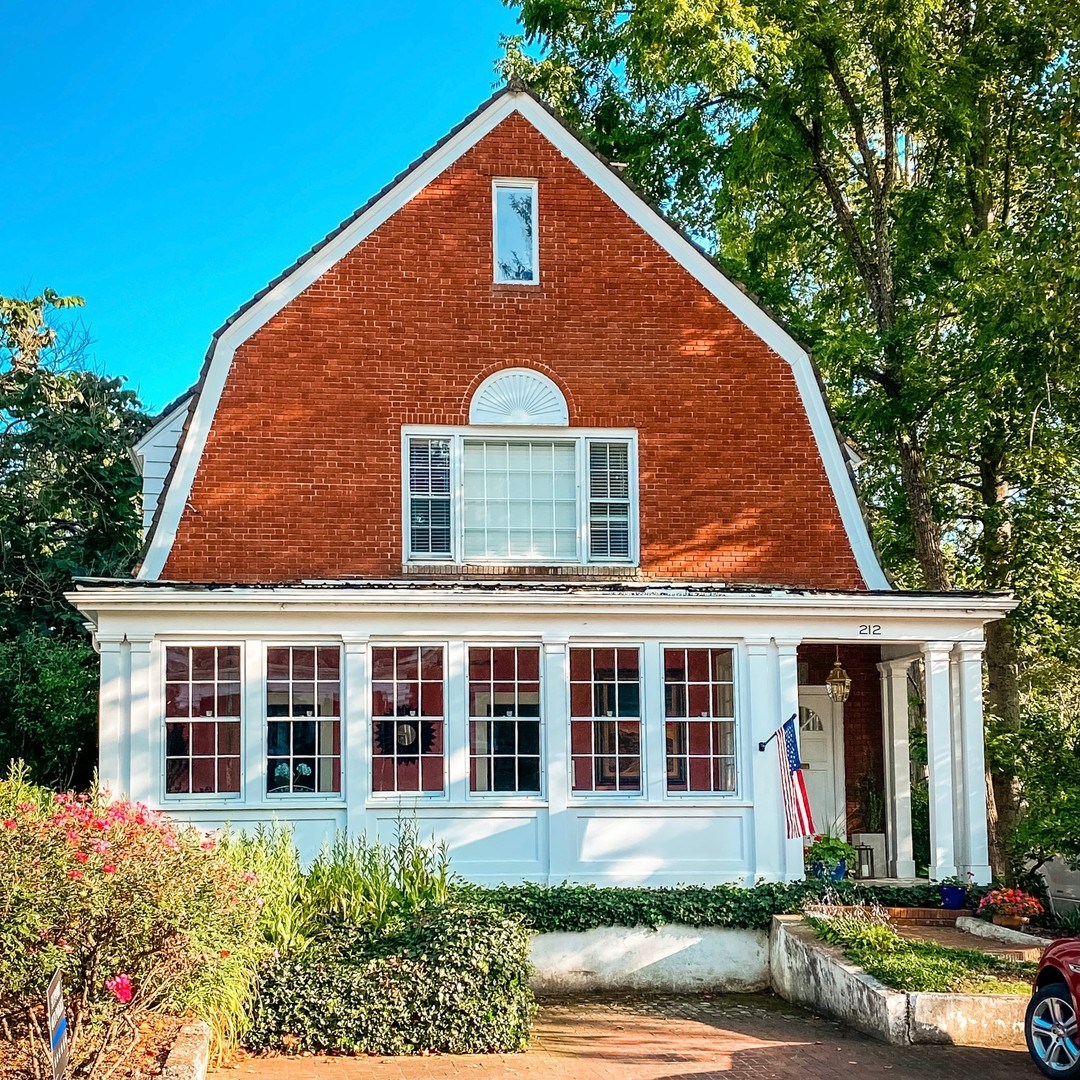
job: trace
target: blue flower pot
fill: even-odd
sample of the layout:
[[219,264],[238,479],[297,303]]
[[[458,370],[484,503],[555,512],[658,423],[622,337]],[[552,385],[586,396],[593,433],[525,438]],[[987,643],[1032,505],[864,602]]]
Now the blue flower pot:
[[816,861],[811,864],[811,872],[813,876],[821,880],[827,880],[833,882],[837,882],[841,881],[846,877],[847,871],[846,859],[832,866],[827,866],[820,861]]
[[966,897],[966,887],[957,885],[940,885],[939,890],[943,908],[950,910],[958,910],[964,908]]

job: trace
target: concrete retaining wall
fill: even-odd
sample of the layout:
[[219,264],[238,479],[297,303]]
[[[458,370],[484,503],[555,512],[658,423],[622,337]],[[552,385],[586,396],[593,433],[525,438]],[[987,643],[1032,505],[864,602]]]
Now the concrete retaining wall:
[[890,989],[845,959],[840,950],[822,943],[799,916],[777,916],[773,920],[770,936],[770,964],[772,987],[777,994],[785,999],[841,1021],[849,1026],[889,1043],[900,1045],[909,1043],[907,994]]
[[731,992],[753,992],[769,987],[769,941],[766,932],[712,927],[699,928],[674,924],[653,928],[604,927],[578,933],[562,932],[538,934],[532,938],[531,959],[536,971],[531,984],[537,992],[564,993],[599,990],[675,991],[713,990]]
[[773,990],[781,997],[838,1020],[883,1041],[899,1045],[911,1043],[940,1043],[997,1047],[1023,1047],[1023,1020],[1028,997],[1016,995],[909,993],[891,989],[845,959],[840,950],[820,941],[800,916],[776,916],[770,934],[770,969]]

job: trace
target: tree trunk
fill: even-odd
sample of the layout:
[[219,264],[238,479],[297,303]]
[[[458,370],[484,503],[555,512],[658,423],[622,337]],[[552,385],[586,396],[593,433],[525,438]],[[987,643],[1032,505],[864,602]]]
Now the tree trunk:
[[[989,588],[1007,588],[1012,578],[1012,531],[1006,504],[1009,493],[1008,483],[1002,478],[1003,436],[995,432],[984,444],[980,458],[980,493],[982,505],[982,547],[983,579]],[[1001,730],[1016,731],[1020,728],[1020,694],[1018,676],[1018,656],[1012,616],[987,624],[985,662],[987,675],[986,702],[987,720]],[[994,807],[989,822],[992,865],[995,875],[1005,878],[1014,876],[1009,851],[1009,841],[1019,813],[1019,798],[1013,769],[993,762],[987,762]]]
[[923,453],[916,434],[903,428],[897,434],[902,484],[905,491],[914,538],[916,559],[921,570],[925,587],[934,591],[947,591],[951,585],[942,550],[940,530],[934,515]]

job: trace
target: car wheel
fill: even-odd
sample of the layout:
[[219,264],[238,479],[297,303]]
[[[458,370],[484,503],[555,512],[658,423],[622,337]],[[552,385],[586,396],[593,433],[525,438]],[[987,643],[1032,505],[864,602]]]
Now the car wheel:
[[1042,987],[1033,995],[1028,1005],[1025,1020],[1025,1033],[1028,1049],[1036,1065],[1046,1076],[1066,1080],[1080,1079],[1080,1036],[1076,1009],[1067,986],[1058,982]]

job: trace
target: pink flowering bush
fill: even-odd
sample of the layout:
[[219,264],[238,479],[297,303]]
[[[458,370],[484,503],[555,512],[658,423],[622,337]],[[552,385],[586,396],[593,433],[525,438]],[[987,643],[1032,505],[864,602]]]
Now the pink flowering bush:
[[256,927],[260,899],[257,878],[240,873],[203,832],[176,824],[141,805],[107,798],[107,793],[57,794],[29,785],[17,768],[0,785],[0,1015],[6,1028],[0,1034],[13,1039],[11,1024],[43,1054],[41,1005],[49,978],[58,966],[63,972],[76,1075],[91,1076],[107,1050],[134,1038],[138,1023],[151,1011],[195,1012],[211,1023],[222,1043],[236,1040],[255,968],[265,948]]

